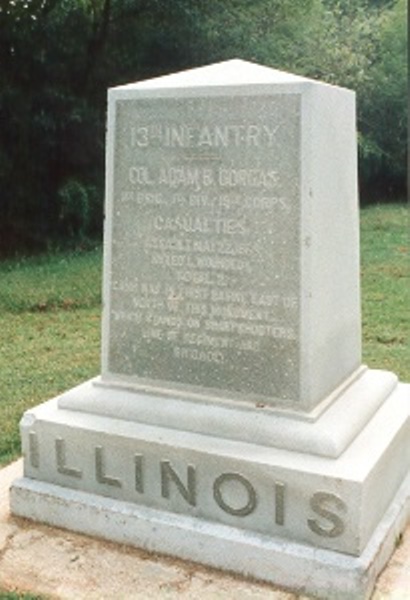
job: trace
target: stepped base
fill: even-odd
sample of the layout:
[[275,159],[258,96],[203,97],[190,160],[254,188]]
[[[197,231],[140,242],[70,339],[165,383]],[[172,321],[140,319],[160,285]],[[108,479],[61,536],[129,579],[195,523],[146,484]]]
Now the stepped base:
[[[12,485],[11,508],[14,514],[70,529],[248,575],[302,592],[333,598],[364,598],[389,557],[409,516],[410,478],[410,385],[396,384],[367,423],[338,457],[326,456],[279,447],[269,446],[133,421],[63,407],[60,397],[27,412],[22,421],[22,434],[26,476]],[[106,399],[107,389],[94,386],[94,393]],[[84,386],[70,392],[70,400],[80,390],[79,399],[84,392]]]
[[270,582],[302,594],[310,594],[332,600],[364,600],[370,596],[377,577],[397,545],[410,515],[410,476],[401,487],[361,556],[355,557],[249,532],[222,525],[134,505],[25,478],[16,481],[13,486],[11,500],[14,514],[48,524],[152,551],[170,555]]

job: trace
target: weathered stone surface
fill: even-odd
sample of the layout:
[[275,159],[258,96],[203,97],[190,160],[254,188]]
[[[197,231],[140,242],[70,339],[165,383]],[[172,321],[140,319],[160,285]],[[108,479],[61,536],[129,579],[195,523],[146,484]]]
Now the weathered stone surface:
[[[123,502],[196,518],[202,527],[215,523],[261,534],[356,555],[361,555],[407,473],[410,460],[408,386],[399,385],[362,431],[338,459],[237,441],[227,440],[212,436],[116,419],[88,413],[61,409],[56,398],[27,413],[22,424],[26,477],[111,498],[119,503]],[[76,394],[87,396],[87,390],[80,387]],[[112,391],[112,403],[116,403],[116,392]]]
[[409,512],[409,478],[407,478],[396,498],[377,528],[365,550],[359,558],[315,547],[310,545],[284,541],[277,537],[272,537],[214,523],[206,523],[188,516],[149,509],[74,490],[68,491],[63,487],[28,479],[18,480],[11,491],[14,508],[24,516],[28,506],[31,505],[30,518],[93,535],[102,536],[118,542],[137,546],[152,551],[157,551],[247,575],[293,589],[296,593],[309,594],[326,599],[345,600],[366,600],[370,595],[379,571],[395,548],[399,534],[404,528]]
[[[204,69],[203,87],[195,86],[195,71],[156,80],[147,89],[143,82],[110,90],[107,175],[107,249],[105,265],[105,323],[103,341],[103,377],[175,392],[186,391],[211,398],[264,402],[272,406],[308,412],[360,367],[360,312],[359,308],[355,122],[354,94],[349,91],[255,67],[241,61],[230,61]],[[238,86],[236,71],[249,72],[249,85]]]
[[[308,600],[307,596],[283,591],[267,584],[247,580],[189,562],[182,561],[117,544],[24,520],[10,518],[9,510],[8,489],[13,480],[22,476],[23,468],[21,460],[0,471],[0,539],[8,540],[7,546],[0,546],[0,589],[25,591],[68,600],[110,599],[114,597],[132,597],[136,600],[150,598],[214,600],[217,596],[227,600],[248,599],[257,600]],[[397,547],[387,567],[377,582],[373,600],[394,600],[406,598],[410,584],[410,529],[408,528],[401,542],[397,539]]]

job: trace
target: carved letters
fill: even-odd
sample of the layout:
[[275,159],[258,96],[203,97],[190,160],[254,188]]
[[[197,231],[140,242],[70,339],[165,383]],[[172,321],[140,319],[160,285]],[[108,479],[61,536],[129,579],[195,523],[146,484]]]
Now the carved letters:
[[38,436],[36,432],[31,431],[29,434],[29,451],[30,463],[32,467],[36,468],[40,468],[40,460],[39,445]]
[[56,438],[55,442],[56,460],[57,470],[60,474],[75,478],[82,479],[82,471],[77,468],[67,466],[66,459],[66,444],[63,438]]
[[342,519],[337,513],[346,513],[346,504],[336,495],[321,491],[315,493],[310,500],[311,509],[323,519],[319,522],[309,518],[308,523],[309,528],[315,533],[323,537],[337,537],[343,534],[345,526]]
[[[155,494],[183,510],[194,509],[211,498],[222,514],[243,519],[257,512],[262,497],[257,485],[251,481],[250,477],[236,471],[225,471],[214,477],[211,489],[205,491],[198,476],[197,468],[191,464],[186,465],[174,463],[167,459],[159,460],[157,475],[154,477],[155,485],[146,483],[149,479],[147,471],[148,465],[143,454],[134,453],[133,487],[136,493],[135,501],[142,502],[141,495]],[[310,532],[321,537],[334,538],[341,536],[345,530],[344,520],[347,515],[347,507],[343,499],[331,492],[317,491],[310,498],[307,514],[301,516]],[[271,490],[271,517],[274,524],[280,527],[287,526],[287,484],[283,481],[273,480]],[[105,451],[102,446],[95,446],[94,451],[94,477],[97,484],[120,489],[124,487],[121,478],[110,475],[105,471],[110,463],[110,453]],[[58,437],[55,441],[56,463],[57,471],[62,475],[79,479],[83,478],[83,470],[67,465],[67,455],[66,441]],[[36,450],[31,455],[32,466],[36,466]],[[36,443],[33,435],[30,439],[32,453]]]
[[[244,476],[239,473],[224,473],[215,479],[213,489],[214,498],[219,507],[226,512],[232,515],[243,517],[252,513],[255,509],[257,505],[257,497],[255,489],[252,485]],[[247,501],[245,505],[241,507],[234,507],[224,499],[223,488],[224,483],[233,481],[238,482],[246,491],[247,497]]]

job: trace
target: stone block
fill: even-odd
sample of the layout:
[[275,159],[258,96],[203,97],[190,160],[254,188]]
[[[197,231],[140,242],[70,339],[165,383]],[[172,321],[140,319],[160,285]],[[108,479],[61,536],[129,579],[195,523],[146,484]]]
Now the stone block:
[[[103,334],[103,377],[107,382],[120,379],[138,387],[191,393],[201,397],[266,403],[272,406],[308,413],[361,367],[358,222],[356,176],[355,100],[353,92],[238,61],[230,61],[204,69],[202,86],[195,84],[195,71],[109,90],[106,251],[104,273],[106,305]],[[238,82],[237,71],[249,74],[247,86]]]

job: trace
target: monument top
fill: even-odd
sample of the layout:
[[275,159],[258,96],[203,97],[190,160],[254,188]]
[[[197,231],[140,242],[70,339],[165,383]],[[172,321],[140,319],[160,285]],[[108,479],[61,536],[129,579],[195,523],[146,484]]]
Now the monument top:
[[168,89],[190,87],[224,86],[247,86],[269,84],[298,84],[305,83],[321,86],[335,87],[311,79],[239,59],[232,59],[226,61],[154,78],[116,87],[111,89],[128,91],[137,90],[148,90],[168,88]]

